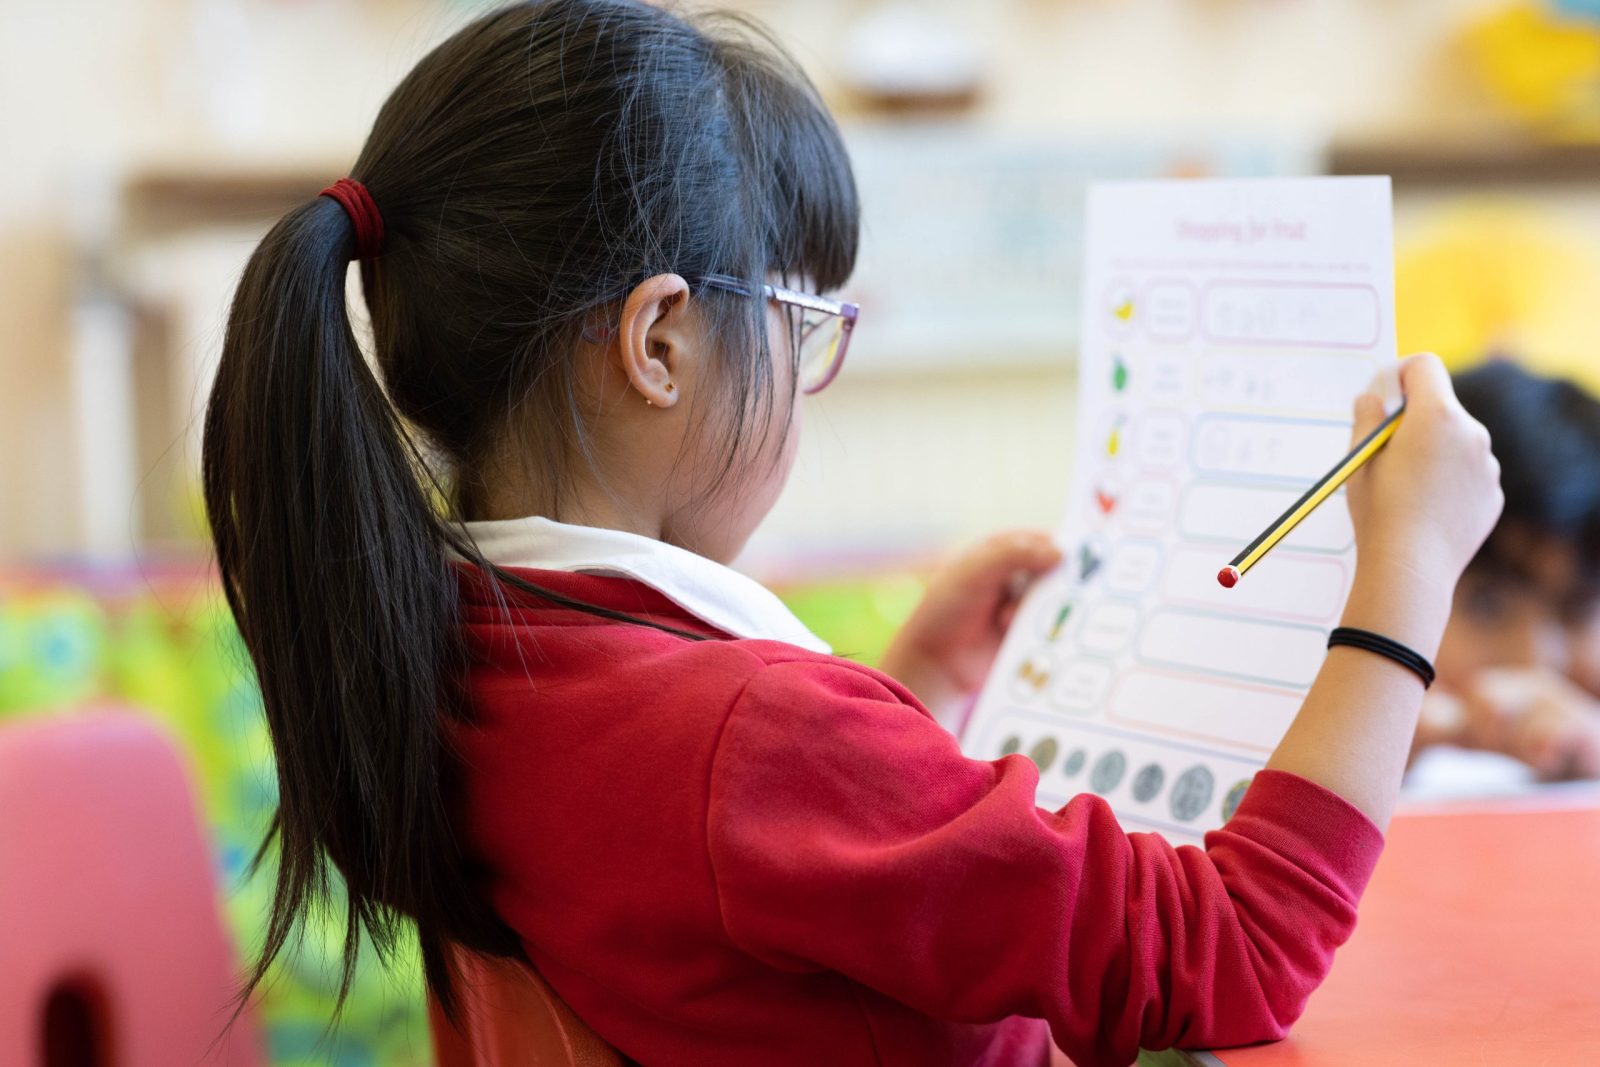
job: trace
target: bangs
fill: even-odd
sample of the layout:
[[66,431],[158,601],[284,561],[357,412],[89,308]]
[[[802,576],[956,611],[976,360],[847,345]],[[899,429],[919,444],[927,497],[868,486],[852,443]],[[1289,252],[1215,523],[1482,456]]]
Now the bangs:
[[744,170],[749,209],[765,241],[765,264],[752,264],[788,277],[803,276],[821,293],[841,288],[854,271],[859,243],[859,204],[854,177],[840,132],[809,78],[762,26],[739,16],[722,13],[702,23],[724,74],[726,100]]
[[809,277],[820,293],[842,288],[855,269],[859,239],[859,203],[848,156],[833,120],[819,104],[796,117],[794,127],[779,137],[774,169],[770,269]]

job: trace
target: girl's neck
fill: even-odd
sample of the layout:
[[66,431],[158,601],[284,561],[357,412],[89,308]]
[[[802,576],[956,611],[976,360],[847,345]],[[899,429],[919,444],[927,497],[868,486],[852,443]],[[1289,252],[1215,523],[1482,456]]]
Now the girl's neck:
[[557,493],[513,477],[496,476],[495,471],[490,471],[460,488],[458,504],[462,517],[467,520],[504,520],[538,516],[565,523],[623,531],[666,541],[666,519],[653,508],[635,503],[639,498],[620,487],[606,488],[587,478],[574,479],[569,491]]

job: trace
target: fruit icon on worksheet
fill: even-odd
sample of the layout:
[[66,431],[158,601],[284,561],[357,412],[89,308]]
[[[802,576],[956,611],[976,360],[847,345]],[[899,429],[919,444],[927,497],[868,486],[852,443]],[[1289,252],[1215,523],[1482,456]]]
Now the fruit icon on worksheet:
[[1050,680],[1053,666],[1053,660],[1047,649],[1041,648],[1022,660],[1017,669],[1012,684],[1013,694],[1020,700],[1030,700],[1038,697]]
[[1105,306],[1106,310],[1106,320],[1111,333],[1117,336],[1125,336],[1132,332],[1136,321],[1138,312],[1135,288],[1131,281],[1124,279],[1113,283],[1108,290]]
[[1045,635],[1047,639],[1053,642],[1059,639],[1072,616],[1075,606],[1074,601],[1068,600],[1049,608],[1045,620]]
[[1124,431],[1126,420],[1125,416],[1119,414],[1113,418],[1105,442],[1105,453],[1108,458],[1116,458],[1122,450]]
[[1111,384],[1114,391],[1120,393],[1126,390],[1129,378],[1129,373],[1126,361],[1120,352],[1114,352],[1112,356],[1113,366],[1112,364]]
[[1093,489],[1092,496],[1096,513],[1103,518],[1109,518],[1116,509],[1118,502],[1118,493],[1114,487],[1104,484],[1099,484]]
[[1087,584],[1100,570],[1104,562],[1104,549],[1090,542],[1085,542],[1079,546],[1077,557],[1078,581]]

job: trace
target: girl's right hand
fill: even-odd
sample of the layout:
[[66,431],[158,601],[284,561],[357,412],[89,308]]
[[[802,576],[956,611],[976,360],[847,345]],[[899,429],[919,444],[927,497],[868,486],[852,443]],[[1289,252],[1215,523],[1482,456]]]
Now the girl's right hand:
[[[1449,375],[1437,356],[1429,353],[1408,357],[1399,365],[1399,379],[1407,410],[1389,443],[1347,482],[1347,494],[1357,541],[1357,580],[1404,588],[1413,596],[1449,598],[1460,575],[1497,522],[1503,503],[1498,462],[1492,454],[1487,430],[1467,413],[1456,398]],[[1368,391],[1357,398],[1352,440],[1359,441],[1377,427],[1386,416],[1381,398]]]
[[[1498,464],[1490,452],[1487,433],[1458,403],[1445,369],[1434,355],[1407,358],[1398,368],[1407,411],[1387,445],[1347,482],[1347,493],[1357,541],[1357,567],[1340,625],[1374,631],[1404,644],[1429,660],[1435,657],[1450,612],[1454,585],[1498,518],[1502,506]],[[1300,775],[1335,792],[1364,812],[1382,830],[1392,815],[1424,691],[1417,676],[1403,666],[1360,650],[1341,646],[1331,649],[1298,714],[1266,766]],[[1358,399],[1353,434],[1357,441],[1371,433],[1386,416],[1378,396],[1366,393]]]

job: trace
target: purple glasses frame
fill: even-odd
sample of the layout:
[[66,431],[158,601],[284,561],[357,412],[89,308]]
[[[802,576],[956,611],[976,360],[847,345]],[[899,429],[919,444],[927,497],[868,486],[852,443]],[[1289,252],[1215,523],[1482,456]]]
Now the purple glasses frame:
[[[859,306],[854,303],[836,301],[816,295],[764,283],[762,290],[765,297],[783,304],[838,317],[842,320],[840,326],[841,332],[837,351],[826,376],[815,385],[801,388],[802,393],[809,395],[819,392],[834,380],[843,364],[850,339],[859,316]],[[699,277],[705,285],[748,298],[754,295],[746,283],[735,277],[723,274],[704,274]],[[590,343],[601,343],[609,339],[612,334],[611,327],[590,326],[583,330],[583,339]],[[810,333],[803,333],[800,338],[801,344]]]
[[[826,375],[821,381],[810,387],[802,387],[801,392],[808,395],[818,393],[836,378],[844,362],[849,342],[859,316],[859,304],[838,301],[812,294],[764,283],[761,290],[767,298],[783,304],[838,317],[841,321],[838,348]],[[732,276],[721,274],[706,274],[701,276],[703,284],[745,297],[754,295],[745,282]],[[802,345],[809,332],[801,334],[800,341]]]

